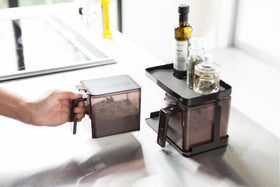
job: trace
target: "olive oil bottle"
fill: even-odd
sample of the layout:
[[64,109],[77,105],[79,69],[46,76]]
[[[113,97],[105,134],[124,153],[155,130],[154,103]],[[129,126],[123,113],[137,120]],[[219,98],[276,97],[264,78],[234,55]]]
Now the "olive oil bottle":
[[178,9],[179,15],[179,26],[175,28],[176,51],[176,58],[173,66],[174,72],[173,70],[173,75],[177,78],[182,79],[186,78],[187,68],[188,49],[189,45],[189,40],[191,37],[193,28],[189,25],[188,21],[189,5],[183,4],[181,5],[180,5]]

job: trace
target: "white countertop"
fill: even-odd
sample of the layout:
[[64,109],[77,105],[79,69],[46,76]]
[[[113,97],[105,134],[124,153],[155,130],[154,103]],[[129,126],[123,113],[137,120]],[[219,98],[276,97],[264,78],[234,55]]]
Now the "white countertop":
[[268,130],[276,136],[280,137],[279,118],[278,120],[280,101],[280,88],[279,84],[280,78],[280,73],[279,69],[273,67],[245,53],[233,48],[226,49],[220,49],[213,52],[215,59],[221,64],[221,78],[227,82],[233,87],[232,98],[232,106],[249,117],[254,121]]

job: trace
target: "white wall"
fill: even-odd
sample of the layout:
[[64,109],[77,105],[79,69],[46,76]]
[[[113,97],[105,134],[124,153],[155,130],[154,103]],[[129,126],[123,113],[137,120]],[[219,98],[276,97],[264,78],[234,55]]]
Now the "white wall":
[[214,48],[219,48],[227,46],[230,42],[231,38],[232,13],[233,13],[235,0],[190,0],[186,1],[180,0],[123,0],[123,32],[129,39],[137,43],[165,62],[173,61],[175,48],[174,35],[174,29],[178,24],[179,20],[178,9],[179,4],[186,3],[190,5],[189,22],[193,29],[193,36],[203,37],[205,39],[206,49],[210,50]]

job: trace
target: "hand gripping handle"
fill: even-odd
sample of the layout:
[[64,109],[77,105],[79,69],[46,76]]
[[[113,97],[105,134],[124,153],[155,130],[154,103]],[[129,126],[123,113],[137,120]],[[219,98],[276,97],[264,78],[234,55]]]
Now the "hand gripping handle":
[[73,134],[76,134],[77,126],[77,118],[75,113],[74,112],[74,108],[77,107],[79,102],[81,101],[85,101],[87,99],[85,98],[80,98],[72,100],[71,111],[71,121],[73,121]]

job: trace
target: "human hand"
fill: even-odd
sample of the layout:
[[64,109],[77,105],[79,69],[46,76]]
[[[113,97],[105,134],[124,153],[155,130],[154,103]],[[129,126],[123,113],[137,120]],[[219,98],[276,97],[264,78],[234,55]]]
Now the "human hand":
[[[31,123],[32,125],[41,126],[56,126],[61,125],[67,122],[70,122],[71,116],[71,101],[74,99],[80,98],[83,96],[80,94],[76,94],[72,92],[66,91],[62,91],[54,90],[48,92],[37,100],[33,101],[30,106],[31,114]],[[81,120],[85,115],[85,105],[83,101],[80,101],[77,106],[77,107],[74,108],[74,113],[76,114],[77,120],[77,121],[81,121]]]

